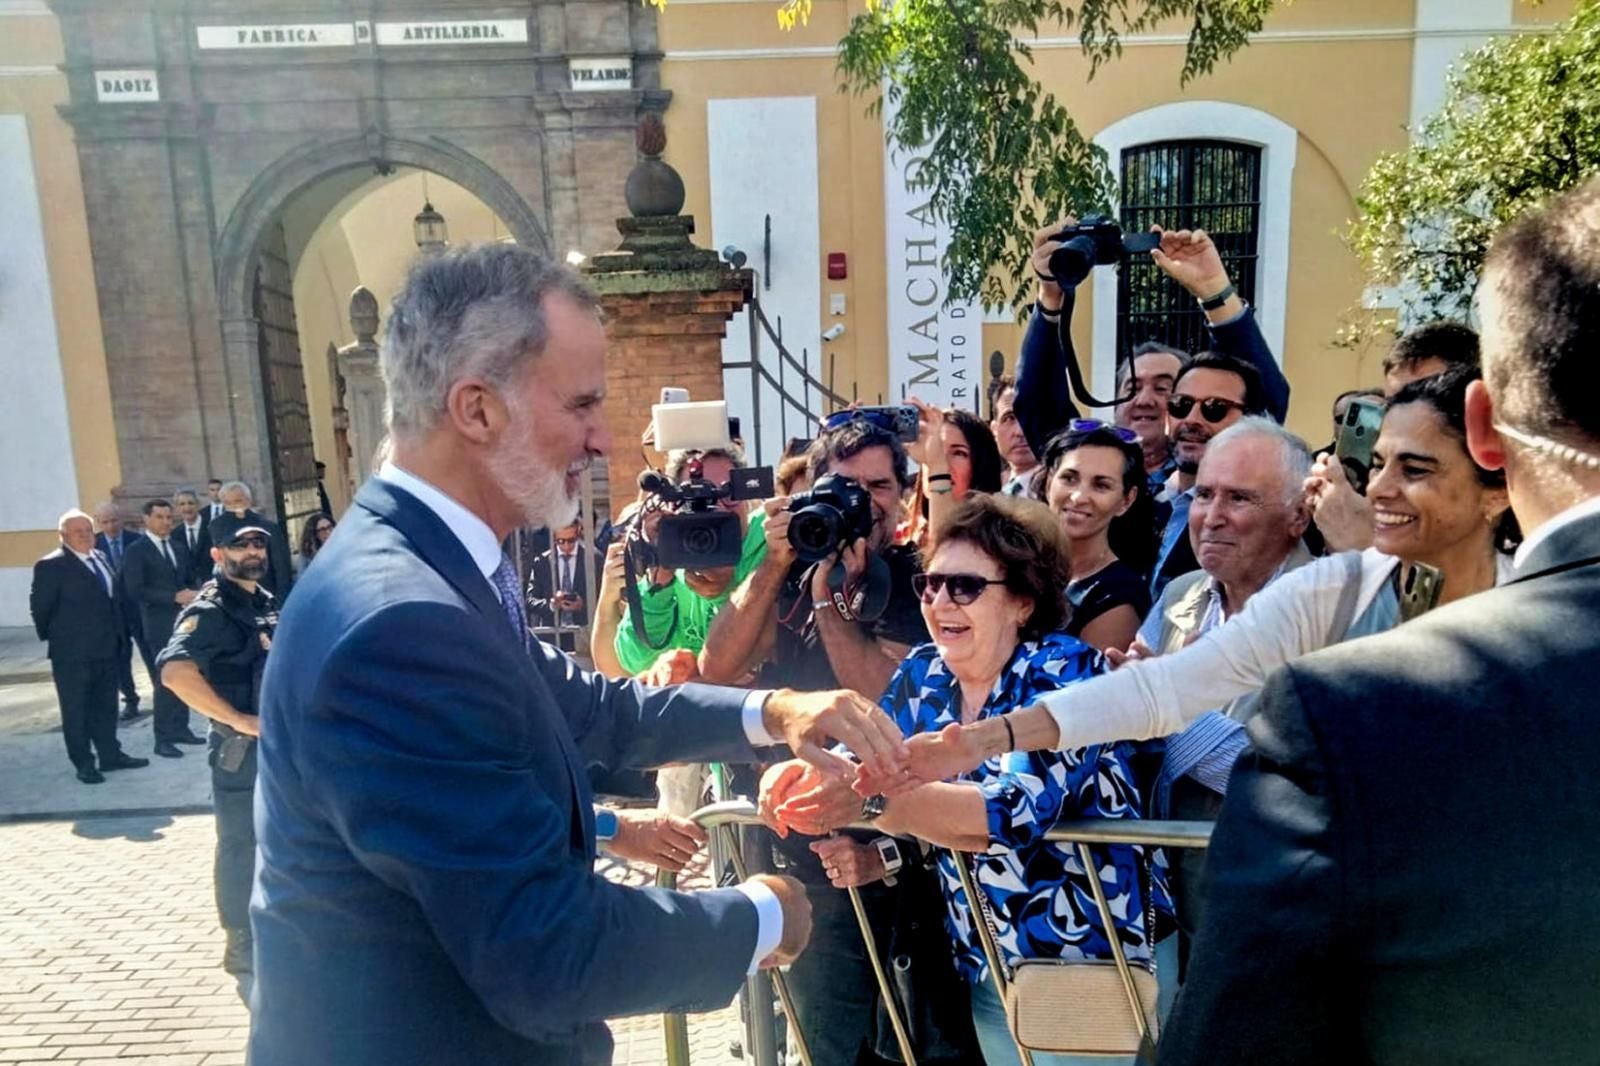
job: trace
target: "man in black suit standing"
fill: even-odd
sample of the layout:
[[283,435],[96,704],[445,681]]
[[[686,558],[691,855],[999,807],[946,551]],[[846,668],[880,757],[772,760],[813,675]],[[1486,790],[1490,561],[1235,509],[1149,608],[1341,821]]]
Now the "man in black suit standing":
[[[182,487],[173,494],[175,521],[172,536],[183,543],[190,561],[190,570],[185,584],[197,589],[212,576],[213,566],[210,555],[210,536],[196,490]],[[161,648],[153,651],[158,656]]]
[[[138,648],[149,677],[154,681],[154,655],[145,642],[137,604],[119,594],[118,598],[123,627],[123,645],[117,654],[118,668],[118,684],[124,704],[121,721],[132,721],[138,718],[140,698],[131,670],[131,660],[134,647]],[[106,501],[95,508],[95,522],[101,528],[94,538],[94,546],[110,567],[114,578],[119,577],[127,548],[139,540],[139,534],[124,528],[121,517],[114,503]]]
[[554,547],[538,557],[532,569],[527,593],[530,619],[537,626],[561,626],[558,644],[564,651],[573,652],[575,645],[575,631],[587,626],[588,618],[584,595],[586,588],[586,554],[581,541],[581,524],[574,523],[556,531],[553,538]]
[[127,642],[115,579],[108,561],[95,550],[93,526],[89,515],[77,509],[66,512],[57,523],[62,546],[35,563],[30,594],[30,610],[38,637],[46,642],[60,709],[64,740],[79,780],[87,785],[104,782],[103,772],[147,766],[149,760],[129,757],[122,751],[116,735],[116,714],[119,661],[126,663]]
[[241,481],[234,481],[222,486],[221,494],[224,511],[207,525],[212,539],[208,548],[226,548],[242,527],[250,526],[267,530],[269,534],[268,563],[267,573],[258,583],[278,600],[281,607],[289,592],[293,579],[288,542],[281,526],[253,510],[253,494],[248,485]]
[[1600,659],[1600,405],[1600,179],[1594,179],[1515,221],[1494,240],[1478,288],[1484,379],[1469,391],[1464,435],[1479,465],[1504,469],[1513,510],[1529,534],[1517,554],[1515,579],[1382,635],[1334,647],[1281,669],[1264,689],[1249,747],[1235,768],[1207,863],[1207,906],[1185,987],[1161,1043],[1161,1063],[1453,1063],[1538,1064],[1592,1061],[1600,1041],[1600,924],[1592,900],[1600,875],[1600,731],[1592,679]]
[[[153,648],[163,649],[170,640],[179,610],[197,595],[187,582],[192,567],[183,541],[171,536],[174,519],[172,505],[164,499],[148,500],[144,506],[145,534],[128,548],[121,576],[123,593],[138,603],[144,635]],[[183,755],[175,745],[206,743],[189,728],[187,707],[160,682],[158,673],[151,671],[152,682],[155,687],[154,729],[154,754],[174,759]]]

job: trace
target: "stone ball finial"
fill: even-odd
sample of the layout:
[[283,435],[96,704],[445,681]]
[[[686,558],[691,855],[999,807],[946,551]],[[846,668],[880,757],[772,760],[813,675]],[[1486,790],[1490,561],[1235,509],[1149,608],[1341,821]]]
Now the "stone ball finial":
[[625,184],[625,199],[631,214],[636,218],[674,216],[681,213],[686,197],[684,182],[674,168],[659,158],[666,145],[665,126],[659,114],[652,112],[643,116],[636,131],[636,145],[643,157],[636,163]]
[[373,343],[379,327],[379,313],[378,302],[374,294],[364,286],[359,286],[353,292],[350,299],[349,314],[351,326],[359,341],[363,343]]

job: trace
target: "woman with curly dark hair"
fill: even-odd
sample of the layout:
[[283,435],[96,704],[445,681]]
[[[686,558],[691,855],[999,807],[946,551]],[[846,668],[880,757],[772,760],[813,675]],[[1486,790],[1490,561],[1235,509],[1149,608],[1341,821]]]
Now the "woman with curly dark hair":
[[296,573],[303,572],[331,536],[336,522],[327,514],[318,512],[304,522],[298,546],[298,556],[296,560]]

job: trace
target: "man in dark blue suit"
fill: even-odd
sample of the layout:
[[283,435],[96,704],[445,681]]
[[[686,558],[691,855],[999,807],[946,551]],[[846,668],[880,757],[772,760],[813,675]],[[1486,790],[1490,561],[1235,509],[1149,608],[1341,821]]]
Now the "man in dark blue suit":
[[[117,653],[118,671],[118,685],[123,701],[122,721],[132,721],[138,717],[140,699],[131,670],[132,651],[136,645],[154,684],[154,658],[144,639],[138,603],[119,595],[119,609],[123,623],[123,644]],[[95,522],[101,529],[95,536],[95,547],[110,566],[114,577],[119,577],[127,548],[140,540],[139,534],[124,527],[121,516],[114,503],[107,501],[95,508]]]
[[1527,536],[1516,556],[1515,580],[1449,605],[1377,637],[1349,642],[1290,663],[1269,680],[1232,779],[1206,862],[1206,905],[1188,976],[1160,1045],[1162,1066],[1226,1063],[1320,1064],[1532,1064],[1593,1062],[1600,1042],[1600,931],[1591,888],[1600,878],[1600,776],[1594,671],[1600,656],[1600,371],[1600,178],[1513,222],[1491,245],[1477,293],[1484,377],[1468,392],[1464,436],[1478,465],[1505,471],[1508,495]]
[[606,342],[593,298],[572,273],[522,246],[488,244],[421,258],[395,302],[381,359],[388,395],[391,459],[363,489],[283,613],[263,685],[257,802],[258,866],[252,913],[257,958],[250,1054],[254,1066],[540,1063],[561,1066],[610,1062],[606,1017],[665,1010],[703,1010],[725,1004],[755,966],[793,960],[809,937],[809,907],[797,882],[765,876],[732,888],[688,894],[617,886],[596,875],[592,800],[579,749],[616,767],[694,760],[756,760],[758,747],[779,743],[837,770],[821,745],[833,737],[887,766],[903,756],[895,727],[869,702],[851,693],[752,693],[696,686],[659,690],[597,678],[528,634],[516,572],[499,546],[514,528],[572,522],[586,465],[610,446],[603,410]]

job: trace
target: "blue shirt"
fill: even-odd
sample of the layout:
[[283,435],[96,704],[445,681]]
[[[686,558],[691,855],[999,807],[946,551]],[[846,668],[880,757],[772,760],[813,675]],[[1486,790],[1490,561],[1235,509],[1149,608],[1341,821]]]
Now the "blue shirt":
[[1158,602],[1170,578],[1161,573],[1180,538],[1188,536],[1188,522],[1193,499],[1193,490],[1177,491],[1174,484],[1170,501],[1171,510],[1162,536],[1158,555],[1151,574],[1151,599]]
[[[1124,742],[1064,752],[1009,753],[989,760],[965,778],[979,785],[986,803],[990,844],[986,853],[976,856],[977,882],[998,925],[997,943],[1008,962],[1023,958],[1110,959],[1110,947],[1086,875],[1073,847],[1046,842],[1043,835],[1061,819],[1142,818],[1143,805],[1131,765],[1140,745]],[[1096,847],[1102,887],[1117,922],[1121,942],[1129,960],[1150,967],[1151,906],[1170,915],[1172,908],[1166,884],[1164,855],[1132,844]],[[1020,708],[1040,695],[1104,671],[1104,661],[1095,650],[1066,634],[1054,633],[1019,646],[978,716],[986,718]],[[931,643],[914,649],[893,676],[880,703],[906,735],[936,731],[961,718],[961,690]],[[984,981],[988,970],[974,922],[983,919],[969,907],[950,852],[942,850],[938,862],[958,967],[970,982]]]

